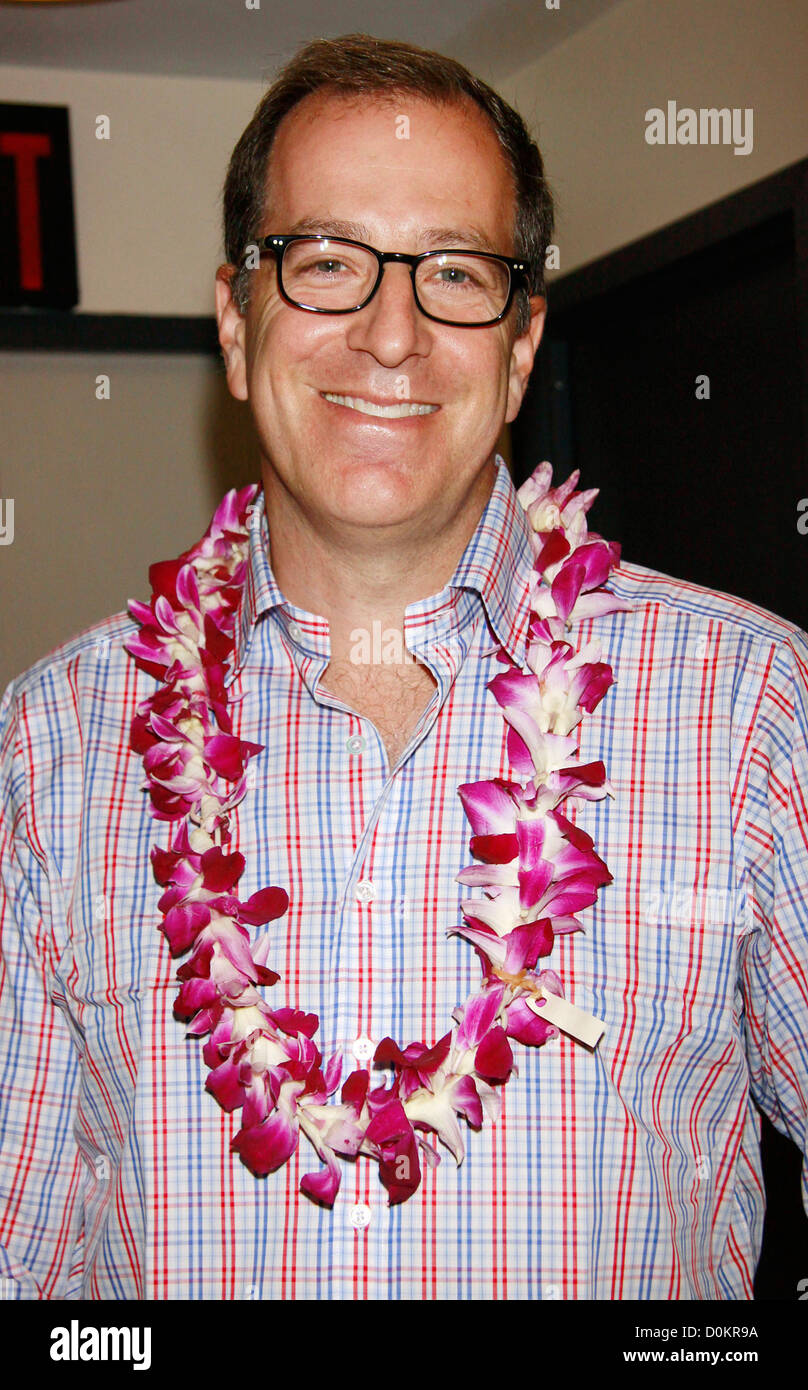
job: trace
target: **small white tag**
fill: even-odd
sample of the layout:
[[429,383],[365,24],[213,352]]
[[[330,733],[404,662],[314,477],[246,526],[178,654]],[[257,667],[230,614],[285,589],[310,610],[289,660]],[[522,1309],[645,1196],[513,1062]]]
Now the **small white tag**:
[[535,998],[525,996],[527,1004],[537,1016],[542,1017],[566,1033],[592,1048],[596,1046],[605,1030],[604,1022],[543,988],[542,993],[546,1002],[540,1005]]

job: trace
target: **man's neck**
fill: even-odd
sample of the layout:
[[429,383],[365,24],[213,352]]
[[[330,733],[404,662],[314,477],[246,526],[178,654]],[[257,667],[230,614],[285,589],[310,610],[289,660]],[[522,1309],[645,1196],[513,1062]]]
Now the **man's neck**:
[[314,525],[270,469],[264,469],[264,488],[272,570],[281,591],[291,604],[325,618],[329,626],[332,665],[346,661],[352,640],[350,636],[357,628],[372,634],[374,622],[380,623],[383,631],[391,628],[403,635],[405,607],[437,593],[449,582],[482,516],[494,486],[498,466],[492,461],[481,473],[464,505],[441,527],[414,526],[365,528]]

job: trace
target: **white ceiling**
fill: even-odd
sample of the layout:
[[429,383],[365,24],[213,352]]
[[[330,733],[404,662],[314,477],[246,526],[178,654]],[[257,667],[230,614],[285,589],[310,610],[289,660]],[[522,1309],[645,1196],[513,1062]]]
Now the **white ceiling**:
[[261,80],[267,80],[301,44],[315,37],[364,32],[378,38],[403,40],[453,56],[492,84],[504,79],[616,5],[622,0],[559,0],[559,9],[546,9],[545,0],[403,0],[248,0],[214,0],[106,0],[102,3],[22,3],[0,0],[0,64]]

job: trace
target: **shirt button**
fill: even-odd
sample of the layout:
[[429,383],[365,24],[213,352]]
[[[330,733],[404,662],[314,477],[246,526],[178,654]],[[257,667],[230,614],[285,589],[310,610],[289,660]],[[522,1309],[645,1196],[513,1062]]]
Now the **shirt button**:
[[96,921],[103,921],[106,914],[106,899],[104,895],[96,895],[93,901],[93,916]]
[[352,1045],[352,1051],[355,1058],[360,1062],[369,1060],[373,1055],[375,1051],[375,1044],[366,1036],[361,1036],[356,1039]]
[[360,735],[351,735],[346,742],[346,748],[349,753],[360,753],[366,748],[366,740],[364,736]]
[[364,902],[371,902],[375,896],[375,890],[371,880],[360,880],[356,887],[356,896],[359,901]]
[[301,639],[302,633],[300,626],[295,622],[290,622],[288,625],[288,633],[293,641],[297,642]]
[[368,1227],[371,1217],[371,1209],[365,1204],[356,1204],[350,1210],[349,1216],[350,1224],[356,1229],[364,1229]]

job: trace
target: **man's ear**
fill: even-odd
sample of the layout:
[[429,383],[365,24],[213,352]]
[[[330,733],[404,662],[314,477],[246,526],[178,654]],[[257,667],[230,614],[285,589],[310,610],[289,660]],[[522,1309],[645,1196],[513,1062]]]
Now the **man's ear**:
[[229,390],[236,399],[243,400],[248,399],[245,344],[246,321],[236,306],[232,293],[232,281],[236,268],[231,264],[219,265],[216,275],[215,287],[216,309],[219,342],[223,353]]
[[514,340],[511,352],[508,388],[508,398],[505,419],[505,423],[509,423],[516,418],[522,402],[542,335],[546,316],[546,299],[538,294],[530,297],[530,321],[524,332]]

